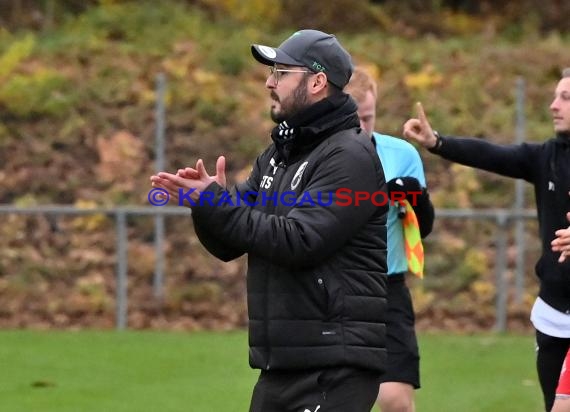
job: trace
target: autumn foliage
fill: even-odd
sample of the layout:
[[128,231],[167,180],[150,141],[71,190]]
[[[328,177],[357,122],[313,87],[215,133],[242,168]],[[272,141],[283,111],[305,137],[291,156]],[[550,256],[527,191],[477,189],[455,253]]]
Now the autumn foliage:
[[[166,75],[166,155],[168,171],[192,164],[200,156],[211,166],[219,154],[226,154],[231,181],[244,179],[255,156],[269,143],[268,97],[263,85],[268,71],[250,57],[249,46],[252,42],[276,44],[297,28],[310,26],[335,32],[359,64],[366,65],[378,79],[380,96],[377,130],[398,136],[416,101],[421,99],[433,123],[441,132],[477,136],[505,143],[515,141],[515,88],[517,80],[525,80],[526,140],[541,141],[553,133],[548,107],[569,43],[563,22],[547,26],[566,7],[564,2],[540,2],[544,6],[524,16],[507,1],[498,14],[493,2],[413,2],[405,9],[400,2],[332,1],[319,13],[309,13],[311,5],[302,1],[59,1],[34,2],[21,0],[0,11],[0,203],[23,206],[65,204],[80,207],[135,205],[148,207],[149,176],[155,171],[156,85],[158,73]],[[0,327],[113,327],[115,312],[115,226],[112,218],[98,214],[72,217],[1,215],[0,221]],[[153,297],[154,221],[148,217],[129,218],[129,327],[170,329],[233,328],[246,325],[244,258],[225,264],[210,257],[194,236],[190,218],[166,217],[166,275],[163,299]],[[495,228],[494,222],[439,218],[426,245],[426,280],[410,280],[420,327],[466,331],[491,328],[494,322],[495,278]],[[445,162],[422,151],[432,197],[437,208],[468,208],[511,207],[514,182]],[[535,223],[527,223],[526,290],[520,302],[509,296],[509,328],[528,329],[528,312],[537,287],[531,270],[538,251]],[[515,255],[513,233],[509,232],[507,278],[512,281]],[[532,193],[528,192],[525,206],[533,208]]]

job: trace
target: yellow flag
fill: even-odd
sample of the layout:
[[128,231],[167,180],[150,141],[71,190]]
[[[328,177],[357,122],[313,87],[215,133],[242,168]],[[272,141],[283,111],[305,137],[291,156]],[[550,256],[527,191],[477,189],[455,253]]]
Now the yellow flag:
[[424,264],[424,252],[417,217],[412,207],[406,199],[404,203],[406,209],[406,213],[402,221],[404,236],[405,250],[409,271],[420,278],[423,278]]

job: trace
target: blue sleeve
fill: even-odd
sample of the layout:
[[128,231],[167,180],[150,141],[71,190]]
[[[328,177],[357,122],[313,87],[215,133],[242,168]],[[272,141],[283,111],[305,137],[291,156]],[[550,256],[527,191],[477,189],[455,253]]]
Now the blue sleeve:
[[416,178],[420,183],[422,187],[427,187],[422,161],[420,156],[418,152],[414,147],[410,145],[412,149],[408,150],[402,151],[402,164],[404,167],[401,176],[408,176]]
[[419,181],[422,187],[426,187],[426,181],[421,157],[415,147],[405,140],[392,136],[375,133],[373,133],[377,152],[382,162],[387,181],[397,177],[414,177]]

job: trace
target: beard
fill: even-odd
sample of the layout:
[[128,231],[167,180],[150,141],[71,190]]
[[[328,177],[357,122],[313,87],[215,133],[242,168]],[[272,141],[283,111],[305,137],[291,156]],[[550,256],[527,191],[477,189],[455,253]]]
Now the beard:
[[271,93],[271,97],[281,105],[280,110],[271,109],[270,114],[272,120],[278,124],[289,119],[310,105],[308,101],[307,88],[307,84],[306,79],[303,79],[290,95],[282,99],[273,91]]

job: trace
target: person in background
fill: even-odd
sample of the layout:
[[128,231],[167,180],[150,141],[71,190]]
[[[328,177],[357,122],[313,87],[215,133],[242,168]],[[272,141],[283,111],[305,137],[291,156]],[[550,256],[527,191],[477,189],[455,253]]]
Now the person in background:
[[555,398],[552,410],[551,412],[570,412],[570,369],[568,368],[570,365],[570,349],[566,355],[562,368],[557,388],[555,394]]
[[433,130],[424,112],[422,105],[418,103],[418,117],[410,119],[404,124],[404,136],[419,143],[430,151],[446,159],[506,176],[525,180],[534,186],[539,225],[539,233],[542,245],[542,253],[535,267],[540,286],[538,296],[531,311],[531,320],[536,330],[537,362],[538,375],[544,399],[545,410],[550,411],[553,405],[556,389],[564,360],[570,346],[570,260],[566,259],[570,250],[570,231],[568,227],[570,204],[570,68],[565,68],[554,92],[554,97],[550,107],[556,136],[541,143],[526,143],[514,145],[497,145],[482,139],[444,136]]
[[[232,191],[226,188],[225,157],[218,158],[215,176],[208,175],[201,159],[194,168],[181,169],[175,174],[163,172],[151,177],[152,185],[167,191],[171,197],[190,206],[195,229],[202,244],[215,256],[227,262],[248,253],[247,292],[249,323],[249,360],[252,367],[261,371],[251,399],[250,412],[370,412],[376,398],[378,377],[386,367],[385,331],[386,283],[386,224],[387,206],[380,207],[368,201],[346,203],[346,193],[386,191],[386,184],[380,161],[368,136],[360,130],[356,103],[343,90],[353,71],[352,59],[335,37],[317,30],[299,30],[277,47],[252,45],[253,58],[270,69],[265,85],[271,98],[271,116],[277,125],[271,132],[272,144],[255,160],[250,177]],[[339,189],[345,190],[342,205],[337,193]],[[180,188],[191,197],[178,196]]]
[[[414,399],[414,390],[420,388],[419,352],[415,328],[415,318],[412,300],[405,278],[410,270],[423,277],[423,267],[413,267],[422,256],[412,256],[410,262],[405,249],[412,249],[411,245],[407,245],[411,240],[406,238],[404,225],[407,211],[404,206],[396,203],[389,208],[387,224],[388,230],[388,306],[386,322],[388,359],[387,370],[381,377],[377,403],[382,412],[411,412],[415,410]],[[417,150],[409,143],[402,139],[374,132],[376,116],[377,92],[377,84],[370,74],[357,66],[345,90],[356,100],[361,128],[371,137],[383,167],[389,191],[399,191],[416,194],[407,200],[413,209],[408,213],[415,213],[419,226],[420,236],[414,240],[421,243],[419,237],[424,238],[431,232],[434,219],[434,209],[428,194],[422,162]]]

